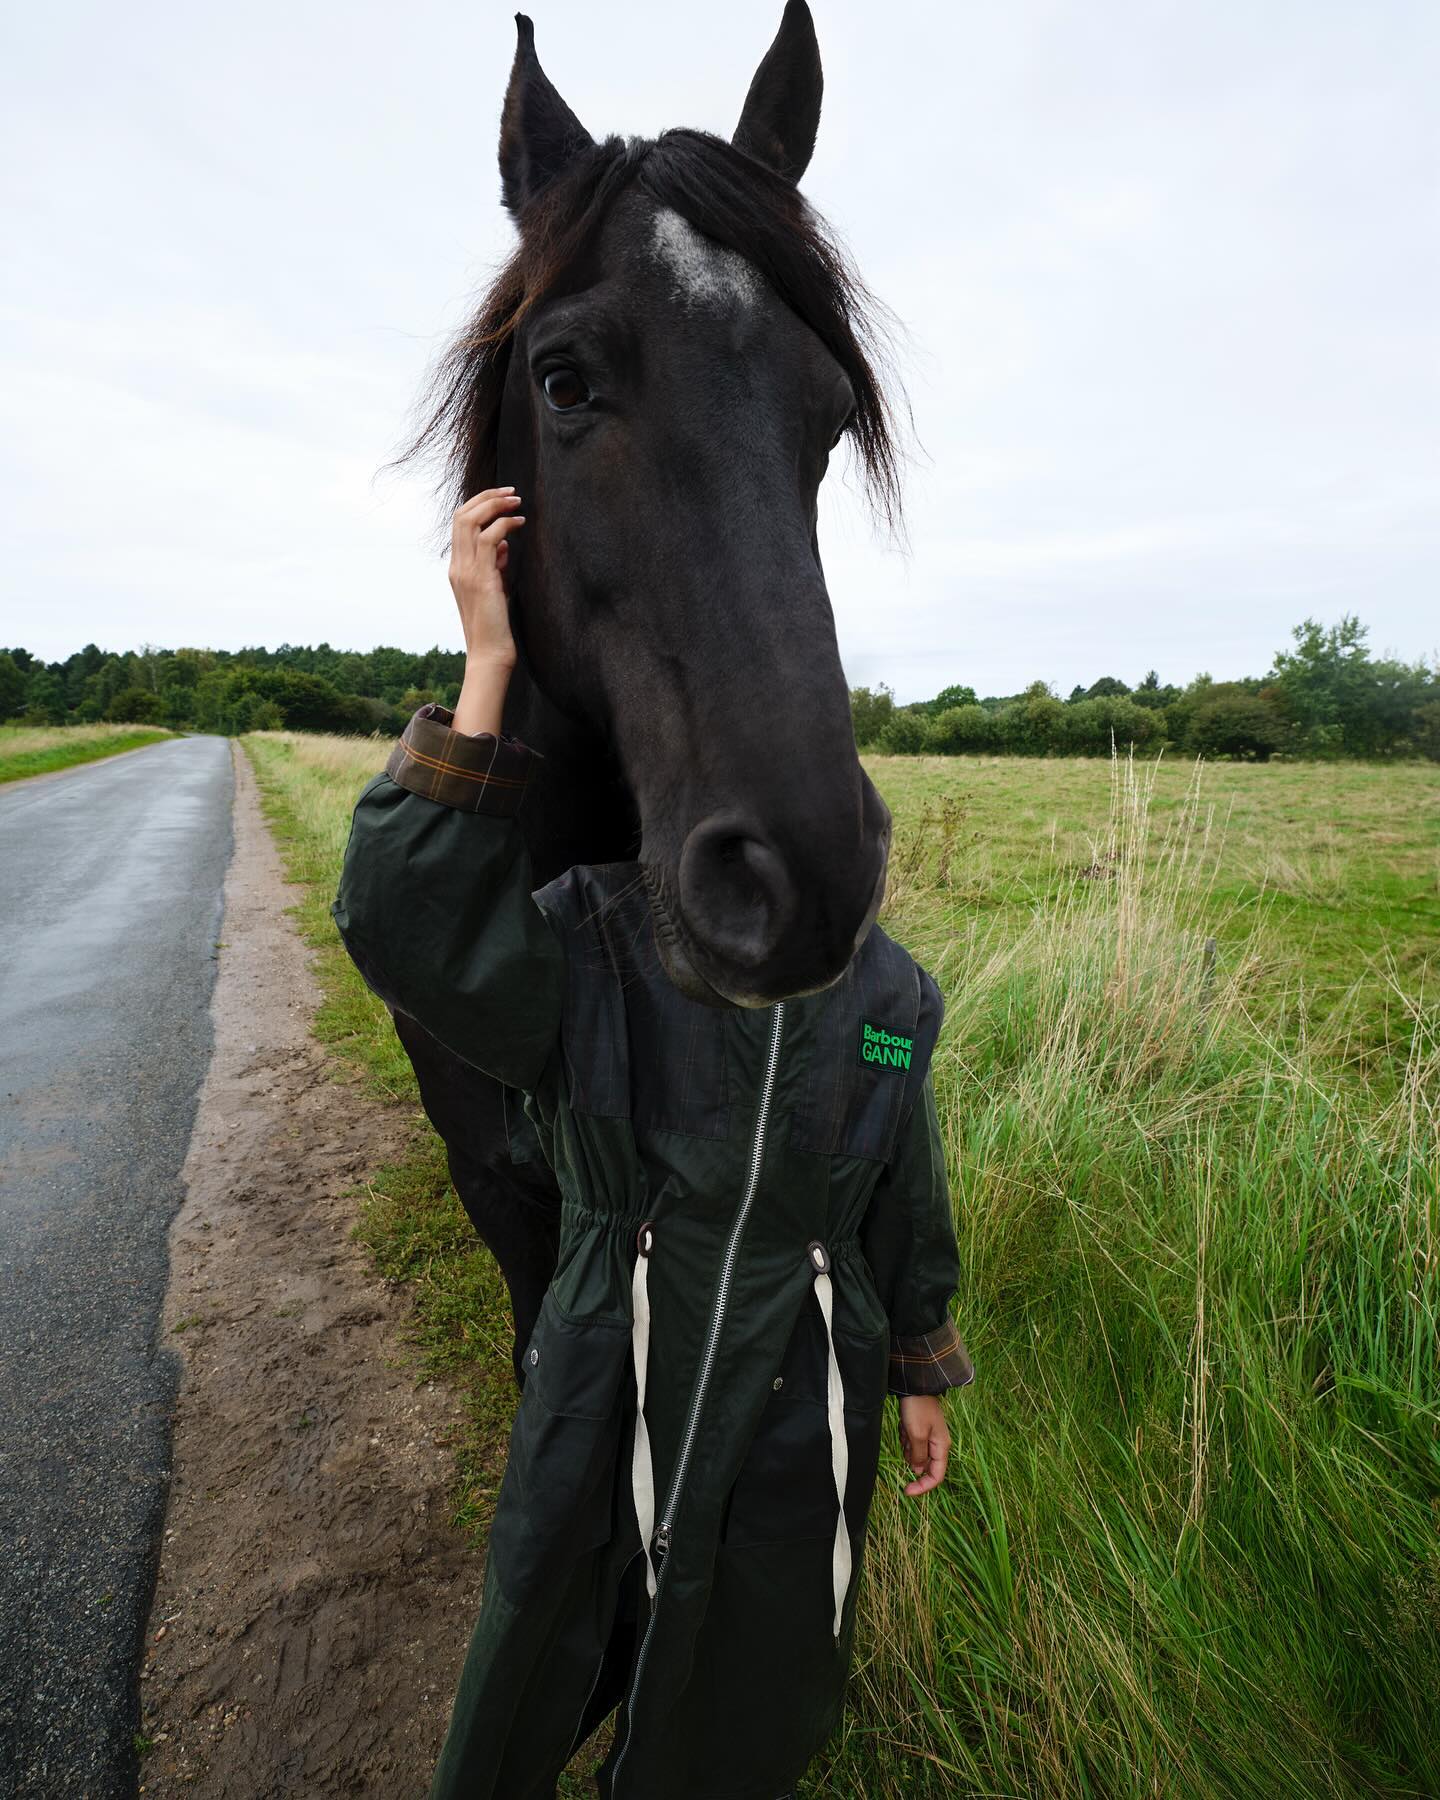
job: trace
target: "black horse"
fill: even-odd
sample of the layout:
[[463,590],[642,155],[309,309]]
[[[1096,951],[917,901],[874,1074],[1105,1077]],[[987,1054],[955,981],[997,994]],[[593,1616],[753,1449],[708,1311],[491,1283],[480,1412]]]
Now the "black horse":
[[[875,370],[874,304],[796,185],[812,156],[823,93],[820,58],[808,6],[789,0],[778,34],[756,73],[731,142],[694,130],[595,143],[542,71],[524,14],[503,112],[499,155],[504,203],[519,226],[519,245],[440,367],[416,450],[447,449],[456,502],[502,480],[518,487],[529,523],[511,543],[508,577],[519,657],[504,726],[544,754],[521,816],[538,886],[575,864],[640,859],[667,973],[686,994],[711,1004],[757,1006],[824,988],[838,978],[873,921],[883,894],[890,816],[859,764],[816,534],[818,488],[841,437],[852,438],[882,517],[898,519],[897,458],[891,416]],[[525,1157],[519,1098],[453,1056],[403,1014],[395,1021],[469,1218],[501,1264],[513,1305],[518,1363],[557,1257],[559,1197],[544,1161]]]

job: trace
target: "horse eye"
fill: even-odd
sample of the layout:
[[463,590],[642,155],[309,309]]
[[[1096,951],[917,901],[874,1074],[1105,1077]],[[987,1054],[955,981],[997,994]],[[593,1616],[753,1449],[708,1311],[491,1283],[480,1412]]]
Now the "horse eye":
[[567,368],[557,368],[549,371],[543,378],[543,389],[548,402],[557,410],[571,410],[585,403],[591,396],[583,380],[575,370]]

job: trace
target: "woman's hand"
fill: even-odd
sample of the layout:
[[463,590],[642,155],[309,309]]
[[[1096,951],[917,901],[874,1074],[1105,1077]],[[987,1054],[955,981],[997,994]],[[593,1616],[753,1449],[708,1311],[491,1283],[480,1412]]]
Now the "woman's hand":
[[906,1395],[899,1398],[899,1425],[902,1456],[917,1477],[903,1489],[907,1496],[918,1497],[939,1485],[945,1476],[952,1442],[940,1395]]
[[461,694],[455,709],[454,729],[470,734],[499,731],[505,695],[516,658],[504,578],[509,555],[507,537],[525,522],[513,486],[483,490],[462,505],[453,516],[449,578],[459,611],[466,648],[466,668]]
[[453,515],[449,578],[460,614],[468,659],[514,667],[516,655],[503,576],[508,560],[508,535],[526,522],[518,510],[521,501],[512,486],[484,490],[467,501]]

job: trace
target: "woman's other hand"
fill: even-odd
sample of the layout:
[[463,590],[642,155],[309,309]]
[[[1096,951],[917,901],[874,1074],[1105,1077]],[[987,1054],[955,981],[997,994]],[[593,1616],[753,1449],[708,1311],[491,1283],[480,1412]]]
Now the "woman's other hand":
[[903,1490],[907,1496],[917,1497],[937,1487],[945,1477],[951,1444],[951,1438],[940,1395],[906,1395],[899,1398],[899,1425],[902,1456],[917,1478],[906,1484]]

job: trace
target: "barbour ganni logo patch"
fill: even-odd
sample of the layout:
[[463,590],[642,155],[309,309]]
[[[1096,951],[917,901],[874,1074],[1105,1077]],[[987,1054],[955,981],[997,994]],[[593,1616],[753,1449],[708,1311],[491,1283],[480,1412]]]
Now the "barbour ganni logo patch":
[[867,1065],[904,1071],[910,1070],[913,1047],[913,1037],[892,1032],[868,1020],[863,1020],[861,1026],[858,1060]]

